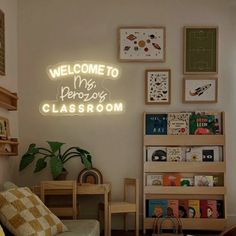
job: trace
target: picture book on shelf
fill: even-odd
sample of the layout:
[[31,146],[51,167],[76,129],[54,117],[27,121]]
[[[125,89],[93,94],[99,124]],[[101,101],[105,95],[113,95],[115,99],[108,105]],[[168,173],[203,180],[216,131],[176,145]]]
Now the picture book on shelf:
[[149,147],[147,147],[147,161],[166,161],[167,159],[167,147],[151,146]]
[[167,215],[167,216],[171,217],[172,216],[178,217],[178,200],[168,200]]
[[167,200],[157,199],[152,199],[148,200],[148,217],[165,217],[167,214],[168,201]]
[[188,200],[188,217],[191,218],[199,218],[200,216],[200,201],[198,200]]
[[189,162],[201,162],[202,160],[202,147],[186,147],[185,151],[186,153],[186,161]]
[[202,161],[205,162],[217,162],[222,161],[222,148],[219,146],[205,146],[204,148],[203,146],[202,155]]
[[162,186],[163,184],[163,177],[162,175],[152,174],[148,174],[147,177],[147,186]]
[[193,186],[194,184],[194,178],[192,177],[181,177],[180,181],[180,185],[185,187],[189,186]]
[[163,180],[163,185],[166,186],[180,186],[180,175],[172,174],[174,175],[164,175]]
[[207,218],[208,217],[207,214],[208,204],[208,200],[200,200],[200,217],[203,218]]
[[185,157],[183,148],[179,147],[167,147],[167,161],[172,162],[177,162],[184,161],[184,157]]
[[218,176],[213,176],[213,186],[224,186],[224,179],[223,175],[216,175]]
[[180,199],[179,202],[179,207],[178,205],[179,211],[179,218],[188,218],[188,200],[184,199]]
[[217,218],[217,204],[216,200],[208,200],[207,203],[208,204],[207,209],[207,218]]
[[167,114],[146,114],[145,118],[146,122],[146,130],[145,134],[148,135],[166,135],[167,133]]
[[168,113],[168,118],[167,131],[168,135],[188,135],[189,133],[189,120],[191,113],[182,112],[178,113],[177,112],[175,113]]
[[203,176],[197,175],[195,176],[194,177],[194,185],[197,186],[213,187],[214,182],[213,180],[213,176]]
[[190,117],[190,119],[189,124],[190,122],[189,130],[189,134],[196,135],[208,135],[217,134],[216,127],[216,123],[215,116],[213,115],[206,115],[196,114],[192,114]]
[[218,200],[216,201],[217,203],[217,218],[224,218],[224,201],[222,200]]

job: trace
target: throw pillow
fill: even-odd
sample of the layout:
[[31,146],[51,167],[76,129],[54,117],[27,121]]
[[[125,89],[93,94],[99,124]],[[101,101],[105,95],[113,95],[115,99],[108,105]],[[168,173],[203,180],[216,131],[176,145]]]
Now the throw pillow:
[[3,225],[4,225],[16,236],[32,236],[36,235],[45,236],[51,236],[61,232],[67,231],[66,226],[60,221],[58,217],[53,214],[42,202],[36,195],[31,192],[29,188],[25,187],[20,188],[14,188],[0,193],[0,219]]
[[1,226],[0,224],[0,236],[4,236],[5,235]]

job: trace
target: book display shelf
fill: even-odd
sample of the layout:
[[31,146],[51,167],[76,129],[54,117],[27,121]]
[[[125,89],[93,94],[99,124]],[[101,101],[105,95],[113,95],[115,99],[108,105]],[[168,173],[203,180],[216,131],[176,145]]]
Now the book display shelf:
[[[8,119],[1,117],[0,118],[0,156],[17,156],[18,154],[18,143],[19,145],[17,138],[8,138],[9,134],[9,124]],[[13,111],[17,110],[17,102],[18,98],[16,93],[13,93],[6,89],[2,87],[0,87],[0,107],[5,109],[9,111]]]
[[[171,207],[171,213],[180,218],[182,223],[183,229],[194,230],[223,230],[226,225],[226,191],[224,182],[226,169],[224,117],[224,112],[206,112],[195,113],[195,112],[175,113],[144,113],[144,124],[143,147],[144,151],[143,166],[143,228],[145,234],[147,229],[153,229],[154,217],[157,215],[167,216]],[[192,215],[191,210],[195,213]]]

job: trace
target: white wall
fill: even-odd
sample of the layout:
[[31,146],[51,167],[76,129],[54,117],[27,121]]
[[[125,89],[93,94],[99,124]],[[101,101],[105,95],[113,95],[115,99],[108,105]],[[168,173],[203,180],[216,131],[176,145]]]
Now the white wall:
[[[98,1],[92,0],[19,0],[19,84],[20,107],[19,111],[20,145],[20,154],[24,152],[29,144],[33,142],[44,145],[46,140],[56,140],[65,142],[69,145],[77,145],[89,150],[93,156],[93,165],[101,171],[105,181],[112,182],[112,196],[114,200],[122,195],[122,179],[126,176],[132,176],[142,178],[142,115],[144,111],[177,111],[203,109],[226,110],[227,124],[226,128],[227,140],[227,185],[230,192],[228,196],[228,212],[231,216],[236,214],[236,206],[234,202],[236,191],[234,180],[236,176],[235,167],[236,162],[234,156],[235,129],[234,121],[236,117],[236,113],[234,108],[236,95],[235,91],[236,85],[234,79],[236,56],[235,36],[236,8],[234,1],[226,0],[154,0],[144,1],[140,0],[118,1],[102,0]],[[39,105],[41,101],[46,99],[51,100],[55,99],[57,87],[54,82],[50,81],[46,73],[47,66],[65,61],[74,61],[77,60],[87,60],[107,62],[119,65],[122,69],[122,76],[120,80],[107,84],[112,94],[112,99],[123,99],[126,103],[127,109],[125,114],[116,116],[98,116],[48,117],[42,116],[39,112]],[[209,104],[187,105],[182,103],[183,29],[187,25],[207,25],[219,27],[219,100],[217,104]],[[121,26],[165,26],[167,35],[167,54],[165,63],[119,63],[117,55],[117,29]],[[170,68],[172,75],[172,101],[170,106],[147,106],[144,102],[144,70],[155,68]],[[16,172],[15,178],[19,184],[27,184],[31,185],[37,183],[42,179],[50,178],[50,171],[44,171],[38,174],[32,174],[34,168],[30,168],[20,173]],[[74,160],[66,166],[70,173],[69,178],[76,178],[82,167],[79,160]]]
[[[17,44],[18,37],[17,30],[17,0],[0,0],[0,8],[5,14],[5,41],[6,75],[4,76],[0,76],[0,86],[5,88],[13,92],[17,92],[18,86],[17,80],[18,76]],[[4,182],[3,181],[11,179],[14,171],[13,167],[16,159],[16,157],[10,157],[0,156],[0,183]],[[11,137],[18,137],[18,111],[12,111],[10,112],[0,107],[0,116],[6,117],[9,121],[10,127],[10,133]]]

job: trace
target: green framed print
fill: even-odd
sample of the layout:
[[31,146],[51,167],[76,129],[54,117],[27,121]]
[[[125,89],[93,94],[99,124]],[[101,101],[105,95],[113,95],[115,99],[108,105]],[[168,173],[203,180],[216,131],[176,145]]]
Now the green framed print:
[[184,27],[184,74],[217,74],[218,70],[218,27],[198,26],[192,27]]

